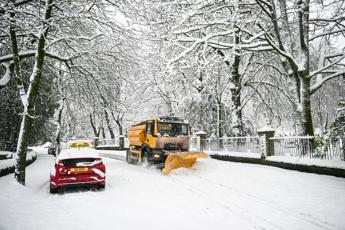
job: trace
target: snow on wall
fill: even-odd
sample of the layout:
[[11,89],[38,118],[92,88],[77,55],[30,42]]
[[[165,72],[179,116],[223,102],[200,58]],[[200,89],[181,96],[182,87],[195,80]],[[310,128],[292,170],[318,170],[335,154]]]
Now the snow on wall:
[[[4,170],[8,169],[12,167],[15,167],[16,161],[16,157],[12,157],[11,159],[4,160],[0,160],[0,173],[3,169]],[[31,151],[27,153],[27,161],[31,161],[35,158],[37,154],[35,152]],[[9,173],[4,173],[7,174]]]

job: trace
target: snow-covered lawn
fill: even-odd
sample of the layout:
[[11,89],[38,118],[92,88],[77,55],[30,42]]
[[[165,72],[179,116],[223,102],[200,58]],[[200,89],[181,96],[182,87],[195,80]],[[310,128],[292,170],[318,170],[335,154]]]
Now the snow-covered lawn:
[[303,158],[284,156],[271,156],[267,158],[267,160],[272,161],[278,162],[282,162],[294,164],[300,164],[305,165],[316,166],[332,168],[336,168],[345,169],[345,161],[335,160],[315,159],[307,158]]
[[[281,156],[270,156],[266,158],[268,161],[283,162],[287,163],[305,165],[325,167],[332,168],[336,168],[345,169],[345,161],[337,160],[314,159],[307,157],[303,157]],[[261,155],[260,153],[240,152],[218,151],[206,151],[206,153],[210,155],[212,154],[224,156],[242,157],[249,158],[253,158],[260,159]]]
[[49,171],[54,158],[46,154],[40,154],[35,162],[27,168],[27,186],[23,187],[15,182],[12,175],[0,178],[0,230],[25,230],[67,229],[79,230],[92,229],[198,229],[340,229],[344,229],[345,223],[344,215],[345,211],[345,179],[341,178],[291,171],[267,166],[227,162],[210,159],[200,159],[192,169],[178,169],[165,176],[156,169],[130,165],[123,161],[104,157],[107,169],[107,182],[105,191],[73,190],[68,190],[63,194],[50,195],[48,191],[49,181]]
[[261,158],[261,154],[259,153],[243,152],[237,152],[221,151],[214,151],[208,150],[210,151],[205,151],[208,155],[217,154],[215,155],[227,156],[242,157],[251,158],[255,158],[259,159]]

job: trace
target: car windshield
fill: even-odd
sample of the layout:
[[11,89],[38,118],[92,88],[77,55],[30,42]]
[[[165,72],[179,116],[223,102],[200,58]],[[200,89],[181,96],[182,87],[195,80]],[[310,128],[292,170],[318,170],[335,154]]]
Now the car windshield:
[[165,136],[174,137],[180,135],[188,135],[188,124],[174,123],[158,122],[158,133],[162,134],[161,135],[161,136]]

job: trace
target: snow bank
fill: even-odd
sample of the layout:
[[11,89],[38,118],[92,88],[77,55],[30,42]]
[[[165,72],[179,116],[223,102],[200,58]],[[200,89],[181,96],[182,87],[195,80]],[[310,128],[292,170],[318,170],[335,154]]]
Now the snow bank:
[[[2,169],[14,166],[16,161],[14,156],[10,159],[4,160],[0,160],[0,170],[2,170]],[[27,160],[31,160],[32,158],[36,157],[36,153],[31,151],[27,153]],[[3,150],[2,152],[4,152]]]
[[100,154],[104,154],[118,156],[124,156],[125,158],[126,154],[126,151],[114,150],[98,150],[96,151]]
[[48,149],[47,147],[38,146],[34,146],[27,148],[33,151],[37,153],[36,154],[40,155],[41,154],[45,155],[48,154]]
[[[14,172],[14,169],[16,161],[15,157],[11,157],[13,158],[5,160],[0,160],[0,177],[3,176],[7,175]],[[27,154],[27,156],[26,160],[27,164],[29,164],[33,162],[36,159],[37,155],[35,152],[31,151],[30,150]],[[14,152],[13,154],[15,154]]]
[[12,152],[6,151],[0,151],[0,155],[6,155],[7,157],[8,154],[12,154]]
[[97,152],[101,155],[99,156],[103,156],[119,160],[121,160],[125,161],[126,157],[126,151],[114,150],[97,150]]
[[12,158],[14,153],[13,152],[5,151],[0,151],[0,158]]
[[240,157],[255,158],[260,159],[261,155],[260,153],[243,152],[236,152],[220,151],[204,151],[209,155],[214,155],[229,156]]
[[267,157],[268,162],[269,161],[280,162],[295,164],[312,166],[316,166],[332,168],[336,168],[345,169],[345,161],[335,160],[326,160],[320,159],[302,158],[294,157],[280,156],[271,156]]
[[[304,158],[285,156],[269,156],[265,159],[268,161],[279,162],[294,164],[312,166],[326,167],[330,168],[345,169],[345,161],[335,160],[314,159],[310,158]],[[238,157],[253,158],[260,159],[261,155],[261,154],[257,153],[241,152],[237,152],[217,151],[205,151],[208,155],[212,155],[229,156]]]

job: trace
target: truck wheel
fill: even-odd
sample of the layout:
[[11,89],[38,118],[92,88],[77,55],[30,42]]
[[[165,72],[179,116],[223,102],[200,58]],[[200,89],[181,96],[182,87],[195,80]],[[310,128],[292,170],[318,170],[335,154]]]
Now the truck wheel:
[[149,156],[148,158],[148,153],[149,152],[145,151],[142,153],[141,164],[144,166],[149,166],[150,165]]
[[126,153],[126,161],[130,164],[132,164],[133,163],[131,158],[130,151],[131,150],[127,150]]

